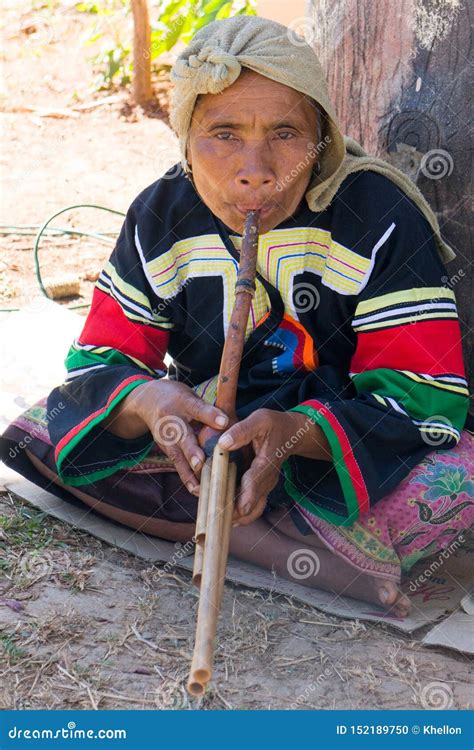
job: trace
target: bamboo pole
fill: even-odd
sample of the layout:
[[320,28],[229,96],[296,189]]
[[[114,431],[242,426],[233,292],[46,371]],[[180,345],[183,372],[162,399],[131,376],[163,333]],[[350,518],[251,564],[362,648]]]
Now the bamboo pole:
[[[225,578],[235,496],[237,469],[234,461],[229,461],[229,452],[216,445],[220,433],[205,426],[199,436],[199,441],[209,456],[213,445],[212,458],[207,460],[203,468],[196,526],[196,543],[193,581],[200,586],[200,590],[194,651],[187,688],[191,695],[198,696],[203,694],[212,675],[215,637]],[[228,414],[231,423],[236,421],[235,408],[238,378],[251,302],[254,293],[257,257],[259,211],[249,211],[246,218],[235,292],[236,295],[227,336],[225,341],[219,374],[216,405]]]
[[211,459],[207,459],[202,469],[200,481],[200,489],[198,507],[198,513],[196,522],[195,539],[195,546],[193,572],[193,582],[198,588],[201,582],[205,539],[207,525],[208,505],[211,475]]
[[227,472],[229,456],[229,452],[216,446],[212,458],[212,473],[209,492],[206,537],[198,610],[195,646],[188,689],[191,694],[198,695],[203,693],[212,673],[214,643],[220,602],[219,597],[222,588],[220,582],[223,574],[222,569],[221,540],[224,535],[224,524],[226,516],[221,506],[222,497],[227,499]]

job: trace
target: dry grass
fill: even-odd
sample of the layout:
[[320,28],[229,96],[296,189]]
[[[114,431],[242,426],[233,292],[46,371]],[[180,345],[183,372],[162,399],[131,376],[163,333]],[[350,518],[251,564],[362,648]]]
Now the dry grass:
[[205,696],[197,701],[188,697],[185,686],[192,651],[197,595],[186,572],[167,572],[36,511],[10,493],[0,495],[0,682],[0,708],[166,709],[345,708],[419,708],[425,685],[442,679],[453,693],[455,708],[469,707],[468,661],[462,655],[425,649],[409,637],[391,632],[389,627],[331,617],[284,596],[227,585],[216,653],[215,681]]

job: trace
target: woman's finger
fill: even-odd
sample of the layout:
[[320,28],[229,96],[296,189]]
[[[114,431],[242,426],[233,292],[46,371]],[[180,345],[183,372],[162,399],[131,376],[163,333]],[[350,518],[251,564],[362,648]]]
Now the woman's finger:
[[197,438],[189,423],[184,419],[178,416],[167,415],[159,418],[153,425],[153,437],[158,445],[169,454],[169,450],[176,446],[180,448],[192,470],[198,473],[204,460],[204,454],[198,443]]
[[227,415],[221,410],[207,403],[202,399],[192,393],[190,393],[183,402],[183,406],[188,420],[196,420],[201,423],[217,429],[224,429],[229,422]]
[[191,493],[195,495],[199,495],[199,483],[186,458],[180,447],[176,445],[174,446],[158,445],[172,462],[182,482]]
[[247,515],[237,517],[232,525],[235,527],[245,526],[249,525],[259,518],[263,513],[265,509],[267,501],[267,496],[265,495],[257,501],[251,512]]
[[227,430],[224,433],[219,439],[218,443],[222,448],[235,450],[252,443],[265,429],[267,425],[264,410],[258,410],[246,418],[235,424]]
[[196,434],[195,434],[190,426],[180,442],[179,445],[187,461],[194,473],[199,473],[205,460],[205,455],[203,451],[199,446]]
[[249,515],[258,502],[262,497],[266,498],[270,492],[277,484],[279,475],[279,467],[273,464],[267,459],[260,457],[256,457],[253,462],[249,470],[243,475],[239,494],[236,506],[236,511],[240,517]]

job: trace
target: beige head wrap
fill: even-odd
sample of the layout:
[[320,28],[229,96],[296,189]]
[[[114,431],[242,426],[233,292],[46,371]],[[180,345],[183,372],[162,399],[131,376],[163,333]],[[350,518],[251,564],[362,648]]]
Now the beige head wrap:
[[320,63],[313,49],[297,36],[288,28],[273,21],[251,16],[238,16],[214,22],[200,29],[178,58],[171,72],[171,77],[175,84],[171,110],[171,124],[179,139],[183,167],[187,172],[186,147],[192,115],[198,94],[218,94],[237,80],[243,66],[268,78],[281,83],[311,97],[323,110],[322,137],[326,141],[319,157],[320,171],[312,180],[305,194],[309,208],[316,212],[324,210],[330,203],[343,180],[352,172],[369,169],[383,174],[390,179],[414,201],[432,226],[442,259],[446,262],[454,258],[456,253],[442,240],[436,217],[419,190],[405,174],[381,159],[368,156],[359,144],[341,134],[329,96],[326,82]]

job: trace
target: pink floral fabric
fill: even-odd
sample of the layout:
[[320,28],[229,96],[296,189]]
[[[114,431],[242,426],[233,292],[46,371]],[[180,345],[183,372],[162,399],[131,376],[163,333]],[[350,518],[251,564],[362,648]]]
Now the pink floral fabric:
[[464,430],[457,446],[447,451],[435,451],[427,456],[400,484],[397,489],[378,502],[369,512],[361,516],[352,527],[337,527],[317,517],[300,507],[297,508],[315,533],[336,553],[362,572],[399,581],[401,576],[401,571],[406,572],[421,558],[428,557],[446,548],[474,523],[474,433]]

